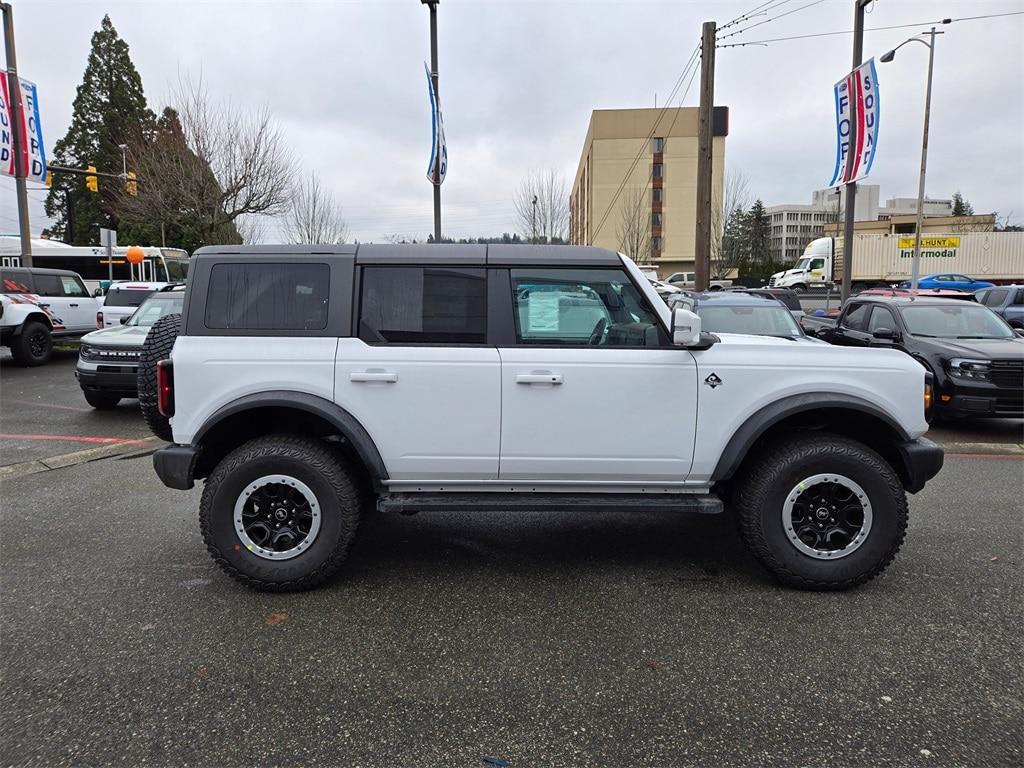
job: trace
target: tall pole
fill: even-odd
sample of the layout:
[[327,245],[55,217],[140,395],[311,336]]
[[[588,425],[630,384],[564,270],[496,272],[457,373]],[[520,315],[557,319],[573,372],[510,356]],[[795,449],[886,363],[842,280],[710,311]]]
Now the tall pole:
[[532,245],[536,243],[537,236],[536,225],[536,208],[538,200],[538,196],[533,194],[532,201],[532,213],[531,234],[532,236],[531,241]]
[[924,200],[930,114],[934,54],[936,39],[936,29],[933,25],[930,33],[931,41],[929,47],[929,59],[926,92],[920,173],[917,204],[914,253],[912,263],[912,274],[911,289],[917,289],[920,275],[920,261]]
[[14,153],[14,162],[21,249],[22,266],[33,267],[26,177],[28,172],[27,159],[23,143],[27,138],[22,131],[23,125],[20,80],[17,73],[16,54],[13,21],[13,8],[9,2],[0,2],[0,11],[3,15],[4,37],[8,78],[8,88],[9,110],[12,121],[12,149]]
[[707,291],[708,283],[712,218],[712,196],[713,140],[712,136],[713,120],[715,48],[716,22],[710,21],[703,24],[701,50],[701,78],[698,126],[697,200],[695,238],[695,291]]
[[[422,0],[429,6],[430,20],[431,67],[431,77],[436,101],[440,111],[437,40],[437,6],[438,0]],[[434,230],[434,243],[441,243],[441,190],[439,173],[435,172],[435,178],[433,184]],[[439,145],[434,148],[437,155],[438,168],[440,163],[440,130],[438,130],[437,141]]]
[[[852,270],[854,247],[854,230],[856,195],[857,188],[855,181],[846,185],[846,193],[843,247],[843,263],[841,293],[841,300],[845,302],[851,294],[852,282]],[[857,69],[862,62],[863,50],[864,16],[864,8],[872,0],[854,0],[855,7],[852,64],[851,71]],[[857,144],[857,120],[850,120],[848,154]]]

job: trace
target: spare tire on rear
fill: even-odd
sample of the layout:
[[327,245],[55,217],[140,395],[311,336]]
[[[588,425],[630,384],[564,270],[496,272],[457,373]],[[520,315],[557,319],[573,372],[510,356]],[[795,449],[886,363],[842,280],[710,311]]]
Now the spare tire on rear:
[[151,431],[163,440],[172,441],[172,432],[169,419],[160,413],[158,405],[157,380],[157,362],[170,358],[171,350],[180,331],[181,315],[176,313],[163,316],[151,327],[146,337],[139,360],[137,378],[138,397],[143,417]]

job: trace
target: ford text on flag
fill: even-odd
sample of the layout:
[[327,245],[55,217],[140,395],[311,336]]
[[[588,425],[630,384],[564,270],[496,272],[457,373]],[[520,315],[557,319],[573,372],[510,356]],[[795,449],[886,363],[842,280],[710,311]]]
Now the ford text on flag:
[[427,77],[432,116],[432,145],[430,161],[427,173],[427,177],[432,183],[441,184],[445,179],[447,168],[447,152],[443,121],[438,99],[434,87],[429,66],[424,62]]
[[[20,78],[21,90],[21,124],[19,128],[20,136],[23,140],[23,160],[29,180],[46,183],[47,169],[39,111],[37,89],[35,83]],[[7,73],[0,72],[0,173],[14,177],[17,171],[15,161],[13,145],[13,135],[14,127],[10,107],[12,94]]]
[[869,174],[877,149],[880,107],[879,93],[875,66],[873,57],[853,71],[847,77],[835,84],[834,90],[837,128],[837,147],[834,173],[829,187],[858,181]]

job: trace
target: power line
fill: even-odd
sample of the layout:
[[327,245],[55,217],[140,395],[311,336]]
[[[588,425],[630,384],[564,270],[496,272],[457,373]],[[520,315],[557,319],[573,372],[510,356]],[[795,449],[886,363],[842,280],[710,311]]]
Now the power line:
[[751,29],[791,15],[805,9],[824,2],[824,0],[813,0],[811,2],[776,16],[771,17],[747,26],[718,38],[723,40],[746,32]]
[[698,43],[666,100],[666,105],[659,113],[646,137],[642,142],[630,166],[627,170],[622,179],[590,240],[596,239],[619,197],[626,185],[631,174],[646,152],[650,141],[654,135],[663,117],[674,101],[677,93],[692,66],[699,58],[700,45]]
[[[1023,11],[955,18],[950,18],[939,20],[871,28],[866,28],[865,31],[883,31],[933,25],[945,25],[956,22],[962,21],[979,20],[1012,16],[1024,15]],[[717,45],[718,48],[741,47],[749,45],[766,45],[770,43],[848,34],[852,34],[853,30],[824,32],[734,43],[732,44]]]
[[[736,25],[755,17],[765,15],[768,11],[777,6],[771,3],[782,4],[791,0],[768,0],[726,23],[718,28],[718,32]],[[765,8],[765,6],[771,6],[771,8]]]

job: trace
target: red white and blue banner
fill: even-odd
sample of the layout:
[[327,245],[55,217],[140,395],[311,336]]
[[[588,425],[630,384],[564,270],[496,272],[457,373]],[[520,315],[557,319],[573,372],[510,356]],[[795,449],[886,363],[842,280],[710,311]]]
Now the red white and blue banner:
[[[26,178],[31,181],[46,183],[47,169],[41,124],[39,114],[38,93],[35,83],[20,78],[21,90],[21,124],[18,128],[22,142],[24,167],[28,170]],[[12,96],[8,74],[0,71],[0,173],[10,176],[15,176],[17,171],[13,145],[13,133],[15,129],[10,109]]]
[[430,161],[428,166],[427,175],[428,180],[435,184],[441,184],[445,179],[447,168],[447,152],[443,121],[438,99],[435,91],[429,65],[424,63],[427,78],[432,117],[432,145]]
[[[880,99],[875,65],[873,57],[836,84],[834,88],[837,130],[837,143],[835,167],[830,187],[852,183],[868,176],[876,153],[878,136],[880,109]],[[851,136],[855,144],[851,145]]]

